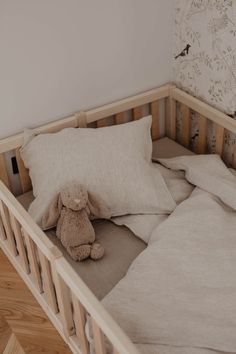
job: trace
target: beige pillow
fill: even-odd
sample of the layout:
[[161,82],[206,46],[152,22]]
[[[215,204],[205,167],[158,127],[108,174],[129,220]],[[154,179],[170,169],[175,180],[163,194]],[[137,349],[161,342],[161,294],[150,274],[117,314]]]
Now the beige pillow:
[[88,190],[101,196],[110,208],[113,216],[129,214],[157,214],[170,213],[176,205],[160,173],[151,165],[152,143],[150,132],[152,117],[148,116],[140,120],[120,125],[94,129],[67,128],[53,134],[41,134],[28,141],[21,149],[21,155],[25,165],[29,170],[32,182],[35,199],[30,206],[29,212],[35,220],[39,224],[52,199],[63,186],[75,181],[85,185]]

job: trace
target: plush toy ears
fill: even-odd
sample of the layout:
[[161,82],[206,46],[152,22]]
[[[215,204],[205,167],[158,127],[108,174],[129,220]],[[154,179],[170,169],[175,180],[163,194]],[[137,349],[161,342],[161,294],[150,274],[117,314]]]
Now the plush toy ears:
[[110,219],[111,217],[111,212],[109,208],[106,205],[102,198],[101,198],[94,194],[90,192],[88,192],[88,206],[91,213],[93,215],[98,218],[106,219]]
[[62,203],[60,193],[52,200],[52,201],[48,208],[48,209],[42,218],[42,223],[41,221],[42,227],[42,229],[45,230],[55,227],[59,218],[62,207]]

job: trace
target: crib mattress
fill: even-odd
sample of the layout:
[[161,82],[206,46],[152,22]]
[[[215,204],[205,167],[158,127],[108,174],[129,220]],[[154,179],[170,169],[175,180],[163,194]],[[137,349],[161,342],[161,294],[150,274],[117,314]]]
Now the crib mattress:
[[[82,262],[76,262],[71,259],[57,238],[54,229],[47,232],[46,233],[50,239],[62,252],[65,257],[95,295],[100,300],[109,293],[112,288],[123,278],[134,259],[146,248],[146,244],[135,236],[129,229],[123,226],[118,226],[109,221],[100,220],[102,221],[94,221],[93,225],[95,229],[97,241],[101,243],[105,250],[105,254],[104,258],[95,262],[89,259]],[[153,158],[168,158],[183,155],[192,154],[192,152],[173,141],[167,138],[163,138],[153,143]],[[33,199],[32,191],[19,195],[18,200],[27,210]]]

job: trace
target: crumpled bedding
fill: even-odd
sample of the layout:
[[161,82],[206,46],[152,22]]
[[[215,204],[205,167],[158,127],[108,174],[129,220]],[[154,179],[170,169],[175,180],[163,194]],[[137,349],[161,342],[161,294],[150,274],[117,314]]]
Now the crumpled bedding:
[[220,351],[216,351],[214,350],[203,348],[183,347],[178,347],[166,345],[139,345],[139,349],[141,353],[150,354],[235,354],[233,353],[228,353]]
[[[184,171],[178,171],[169,169],[158,163],[158,159],[171,158],[181,156],[190,156],[195,154],[193,152],[185,148],[169,138],[165,137],[153,142],[153,146],[152,161],[154,162],[153,166],[160,172],[173,198],[177,205],[190,196],[190,195],[194,188],[194,186],[186,180]],[[121,226],[122,225],[127,227],[138,237],[146,243],[148,243],[153,230],[165,220],[166,220],[169,215],[156,215],[158,214],[142,215],[128,215],[112,218],[111,221],[117,225]]]
[[[141,239],[146,243],[148,243],[151,236],[153,230],[165,220],[170,216],[166,214],[160,215],[155,214],[143,215],[139,214],[137,215],[128,215],[112,218],[111,221],[117,225],[123,225],[129,228],[135,235]],[[169,169],[165,167],[158,163],[153,163],[153,165],[161,174],[173,198],[177,205],[179,204],[190,196],[194,188],[194,186],[186,180],[184,171],[178,171]]]
[[142,353],[149,354],[189,354],[232,353],[236,352],[236,212],[236,178],[225,166],[218,156],[199,155],[190,157],[179,157],[171,159],[160,160],[165,166],[177,170],[185,170],[187,180],[197,187],[188,198],[178,205],[174,212],[153,230],[147,249],[140,254],[132,264],[125,276],[102,301],[104,306],[137,346]]

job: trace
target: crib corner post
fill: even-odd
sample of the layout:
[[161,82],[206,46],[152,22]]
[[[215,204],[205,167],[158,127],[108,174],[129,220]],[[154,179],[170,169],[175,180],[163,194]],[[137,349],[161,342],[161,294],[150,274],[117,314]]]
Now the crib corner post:
[[0,179],[10,191],[11,189],[12,191],[10,178],[8,172],[7,165],[4,153],[0,153]]
[[165,124],[166,136],[172,139],[172,140],[176,140],[176,101],[173,97],[173,91],[175,90],[176,86],[174,85],[170,85],[169,90],[169,95],[166,99],[165,114]]
[[82,111],[75,113],[76,124],[78,128],[86,128],[87,126],[87,113],[83,111]]

